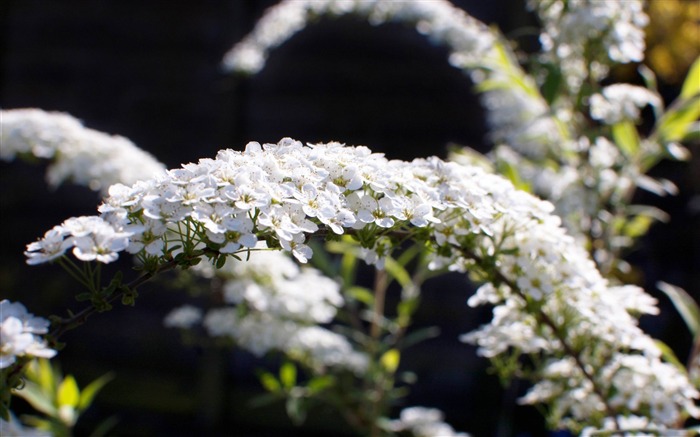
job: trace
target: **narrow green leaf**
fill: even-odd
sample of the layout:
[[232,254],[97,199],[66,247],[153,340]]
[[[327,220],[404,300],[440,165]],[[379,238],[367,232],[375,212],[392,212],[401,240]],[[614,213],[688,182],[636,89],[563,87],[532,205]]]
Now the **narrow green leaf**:
[[348,296],[364,304],[369,307],[372,307],[374,304],[374,296],[372,292],[368,289],[364,287],[357,286],[353,286],[346,289],[345,291]]
[[216,269],[220,269],[223,268],[224,264],[226,263],[226,259],[227,259],[225,255],[219,255],[215,265]]
[[278,401],[283,398],[283,395],[276,393],[266,393],[261,395],[253,397],[247,404],[252,408],[256,408],[266,406],[274,403]]
[[419,300],[417,296],[409,299],[402,300],[397,306],[397,314],[399,319],[408,321],[417,309],[419,306]]
[[273,393],[281,391],[281,385],[274,375],[268,372],[261,372],[258,376],[261,383],[265,389]]
[[398,282],[401,286],[405,288],[412,285],[412,280],[410,275],[407,270],[398,263],[392,257],[386,257],[385,269],[390,276]]
[[283,387],[288,390],[292,388],[296,385],[297,373],[297,369],[295,365],[291,362],[287,361],[288,362],[283,363],[280,369],[280,381]]
[[116,426],[119,422],[119,418],[116,416],[110,416],[110,417],[100,422],[90,435],[90,437],[104,437],[108,435]]
[[504,160],[499,160],[496,165],[497,165],[497,172],[511,181],[516,188],[529,192],[531,192],[531,185],[522,178],[516,166],[509,162]]
[[700,56],[694,62],[690,68],[682,87],[680,95],[681,98],[686,99],[700,93]]
[[685,367],[677,357],[673,351],[668,345],[663,342],[659,340],[655,340],[654,342],[661,352],[663,358],[667,362],[677,367],[682,373],[686,373],[687,371]]
[[343,279],[343,283],[348,286],[354,283],[357,265],[358,263],[358,258],[353,252],[349,251],[342,256],[340,270],[341,278]]
[[659,280],[656,287],[667,295],[685,322],[693,336],[696,337],[700,332],[700,307],[688,293],[680,287],[675,286]]
[[657,132],[659,137],[662,142],[668,142],[679,141],[685,138],[691,129],[695,126],[694,122],[700,117],[700,94],[683,101],[673,105],[667,111],[658,123]]
[[658,92],[658,88],[656,76],[654,72],[648,67],[642,64],[638,69],[638,71],[642,77],[645,83],[646,88],[656,93]]
[[410,333],[403,338],[399,344],[399,349],[405,349],[411,346],[426,340],[440,336],[440,330],[436,327],[427,327]]
[[26,381],[24,386],[21,390],[17,390],[12,393],[24,399],[29,403],[37,410],[54,418],[58,413],[56,407],[53,402],[53,397],[48,397],[46,392],[37,384],[31,381]]
[[114,379],[114,375],[112,373],[108,373],[103,375],[89,384],[81,391],[80,395],[80,399],[78,405],[78,409],[82,411],[86,410],[91,404],[97,394],[106,384]]
[[395,373],[399,365],[400,359],[400,353],[398,349],[390,349],[383,354],[380,358],[380,363],[384,369],[385,369],[390,373]]
[[547,103],[551,105],[559,94],[563,80],[563,76],[560,69],[550,64],[545,66],[547,74],[541,90],[542,95]]
[[631,121],[623,121],[612,125],[612,135],[615,142],[622,152],[629,157],[635,156],[639,149],[640,141],[636,127]]
[[76,407],[78,405],[80,398],[80,392],[76,381],[72,375],[67,375],[64,379],[59,386],[56,399],[59,407],[64,406]]
[[627,222],[624,227],[624,235],[632,238],[636,238],[646,234],[651,224],[653,223],[654,219],[649,216],[640,215],[636,216]]
[[323,375],[321,376],[317,376],[310,380],[307,387],[311,395],[312,394],[318,393],[334,385],[336,380],[334,376],[330,375]]

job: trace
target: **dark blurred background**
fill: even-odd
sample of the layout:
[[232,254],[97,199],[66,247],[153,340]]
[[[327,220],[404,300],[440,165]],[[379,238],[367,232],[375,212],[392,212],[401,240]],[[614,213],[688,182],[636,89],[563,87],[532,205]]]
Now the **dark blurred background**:
[[[0,3],[0,106],[4,109],[31,107],[66,112],[82,120],[87,127],[127,137],[171,168],[214,155],[221,148],[242,149],[247,141],[276,142],[285,135],[306,142],[337,140],[352,145],[363,144],[394,159],[436,155],[445,157],[450,141],[486,152],[484,115],[468,79],[446,62],[447,52],[411,29],[394,23],[373,27],[352,16],[315,23],[274,51],[262,73],[248,78],[225,75],[219,65],[223,54],[249,31],[265,9],[277,2],[268,0],[180,1],[92,0],[88,1],[6,0]],[[68,346],[57,357],[65,372],[75,374],[81,386],[111,370],[117,378],[105,388],[78,426],[77,435],[88,435],[97,423],[115,414],[119,421],[111,434],[123,436],[297,436],[351,435],[332,412],[317,409],[303,427],[295,429],[285,417],[283,404],[253,410],[247,403],[251,395],[262,393],[252,369],[274,366],[274,360],[259,360],[242,351],[222,351],[183,346],[177,333],[162,326],[162,319],[170,309],[193,298],[156,283],[143,287],[135,309],[118,306],[109,313],[95,315],[88,323],[64,336]],[[515,406],[515,400],[527,387],[518,384],[503,389],[471,347],[458,342],[457,336],[489,320],[488,310],[473,311],[465,303],[473,289],[461,276],[449,276],[427,283],[416,326],[439,326],[443,335],[406,352],[401,367],[415,371],[419,378],[404,406],[419,405],[441,408],[454,428],[480,436],[543,436],[543,422],[534,409]],[[25,245],[68,217],[94,213],[100,197],[86,188],[66,184],[51,192],[43,181],[45,166],[0,162],[0,297],[23,302],[31,312],[43,316],[83,306],[73,300],[74,283],[56,266],[26,267],[22,253]],[[644,327],[673,346],[683,361],[687,355],[691,337],[668,301],[652,289],[655,282],[662,279],[696,293],[700,288],[700,261],[698,147],[693,163],[665,163],[654,171],[675,181],[682,190],[679,196],[663,199],[640,195],[640,201],[654,203],[673,215],[672,223],[656,226],[630,259],[642,268],[647,289],[660,298],[663,316],[643,320]],[[453,2],[486,23],[495,25],[529,51],[537,50],[537,21],[525,11],[523,0],[465,0]],[[661,84],[670,97],[677,92],[677,82]],[[129,260],[110,268],[129,268]]]

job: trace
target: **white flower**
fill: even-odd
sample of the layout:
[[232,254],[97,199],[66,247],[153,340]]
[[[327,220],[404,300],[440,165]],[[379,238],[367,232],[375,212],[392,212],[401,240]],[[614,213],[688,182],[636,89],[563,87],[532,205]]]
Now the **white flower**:
[[640,109],[648,105],[658,107],[661,103],[660,97],[655,93],[645,88],[640,87],[627,84],[616,84],[604,87],[601,94],[595,94],[591,96],[589,101],[591,117],[604,123],[612,125],[623,120],[637,121],[640,116]]
[[9,415],[9,421],[6,421],[0,417],[0,431],[5,435],[9,437],[50,437],[54,434],[48,431],[26,426],[24,426],[16,417],[10,410]]
[[409,431],[413,435],[417,437],[468,437],[469,434],[455,432],[451,426],[444,422],[444,414],[439,410],[434,408],[418,407],[409,407],[403,409],[400,413],[399,419],[393,420],[388,424],[391,431],[396,432]]
[[17,357],[26,356],[49,358],[55,356],[56,351],[48,347],[46,342],[37,334],[47,334],[49,325],[48,320],[30,314],[20,302],[13,303],[5,299],[0,302],[0,368],[6,368],[15,362]]
[[[564,340],[577,344],[597,344],[609,352],[601,355],[593,348],[582,350],[581,363],[603,370],[619,354],[660,358],[662,352],[638,327],[636,315],[655,312],[654,301],[638,289],[611,287],[601,276],[585,249],[563,230],[561,219],[553,214],[553,205],[514,188],[507,180],[474,167],[444,162],[436,158],[392,162],[364,147],[345,147],[336,143],[307,146],[287,138],[277,144],[249,145],[247,152],[221,151],[214,160],[202,160],[132,189],[116,188],[115,197],[104,200],[107,212],[122,211],[114,224],[103,219],[81,218],[65,222],[65,236],[75,243],[75,255],[108,263],[131,241],[145,241],[141,234],[148,229],[141,217],[159,221],[174,232],[162,234],[163,247],[219,244],[221,253],[255,252],[253,240],[265,240],[293,254],[301,263],[313,256],[306,237],[325,230],[319,209],[308,203],[325,193],[323,203],[346,217],[331,223],[351,227],[363,246],[359,256],[380,269],[395,247],[394,234],[416,235],[435,257],[427,260],[430,266],[479,273],[499,284],[494,291],[486,289],[471,304],[494,303],[493,322],[462,338],[479,346],[479,354],[490,357],[514,352],[540,354],[555,361],[568,354]],[[230,335],[257,354],[286,348],[305,326],[330,319],[339,303],[296,292],[310,287],[295,288],[293,270],[285,267],[287,282],[248,277],[256,286],[230,287],[230,298],[246,305],[250,315],[206,316],[213,335]],[[664,408],[648,406],[664,422],[692,404],[696,394],[676,384],[666,391],[656,390]],[[569,378],[580,378],[579,390],[561,404],[562,416],[583,420],[597,408],[596,402],[576,403],[572,400],[583,398],[596,400],[582,375],[574,373]],[[349,166],[364,182],[355,190],[343,189],[330,178]],[[238,206],[242,186],[268,195],[245,200],[245,205]],[[680,380],[683,376],[676,368],[659,367],[669,375],[664,380]],[[601,379],[602,391],[612,390],[613,378]],[[546,381],[556,388],[561,375],[555,372]],[[163,263],[177,252],[163,254]],[[658,379],[648,384],[658,388]],[[566,340],[557,334],[566,331]],[[416,209],[422,218],[416,222]],[[545,319],[553,326],[542,326]],[[287,291],[275,287],[282,283]],[[579,147],[591,147],[580,141]],[[418,225],[421,231],[411,234]]]
[[67,249],[73,246],[73,240],[65,237],[69,233],[61,226],[57,226],[45,233],[44,238],[36,242],[31,243],[27,245],[27,250],[25,254],[27,257],[27,264],[34,265],[51,261],[63,255]]
[[174,309],[164,318],[164,325],[167,327],[179,328],[184,329],[189,329],[202,320],[202,310],[191,305],[184,305]]
[[104,263],[109,263],[118,259],[118,252],[125,250],[129,245],[129,240],[130,232],[120,232],[116,230],[108,223],[97,217],[78,217],[66,221],[62,226],[72,234],[74,247],[73,252],[76,257],[83,261],[96,261]]
[[47,178],[52,186],[56,186],[66,180],[106,193],[109,187],[116,183],[133,184],[139,180],[151,178],[163,172],[164,166],[147,153],[136,146],[126,138],[108,135],[82,126],[79,121],[67,114],[46,112],[37,109],[0,110],[1,125],[0,134],[0,159],[8,161],[14,159],[16,155],[30,154],[36,157],[53,160],[47,171]]

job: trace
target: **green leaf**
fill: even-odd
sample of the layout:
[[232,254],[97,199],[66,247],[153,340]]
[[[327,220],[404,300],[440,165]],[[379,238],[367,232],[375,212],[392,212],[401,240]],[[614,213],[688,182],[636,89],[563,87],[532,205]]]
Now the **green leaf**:
[[400,343],[399,346],[400,349],[404,349],[411,346],[426,340],[440,336],[440,330],[436,327],[427,327],[410,333],[403,338]]
[[48,397],[46,392],[37,384],[31,381],[26,381],[24,387],[20,390],[14,391],[14,394],[26,400],[35,409],[52,417],[54,417],[58,414],[57,409],[53,402],[53,397]]
[[385,369],[390,373],[395,373],[399,365],[400,361],[400,353],[398,349],[390,349],[383,354],[380,358],[380,363],[384,369]]
[[648,67],[642,64],[638,69],[638,71],[642,77],[644,81],[646,88],[658,94],[658,86],[656,76],[654,72]]
[[281,385],[274,375],[268,372],[261,372],[258,376],[261,383],[265,389],[273,393],[281,391]]
[[625,235],[631,238],[636,238],[646,234],[649,228],[654,221],[653,217],[641,215],[637,215],[625,224],[624,229],[624,235]]
[[686,373],[687,371],[685,367],[677,357],[671,348],[665,343],[659,340],[654,340],[655,344],[659,349],[665,361],[677,367],[682,373]]
[[694,62],[690,68],[682,87],[680,95],[681,98],[686,99],[700,93],[700,56]]
[[266,393],[261,395],[253,397],[247,404],[252,408],[256,408],[266,406],[274,403],[278,401],[283,398],[279,393]]
[[672,106],[659,121],[657,129],[658,136],[662,142],[668,142],[679,141],[685,138],[694,126],[694,122],[700,117],[700,95],[696,95],[686,100],[682,100]]
[[419,306],[419,300],[417,296],[416,297],[403,300],[397,305],[397,313],[399,320],[404,320],[408,322],[413,314]]
[[220,269],[223,268],[223,267],[226,262],[226,258],[227,259],[225,255],[219,255],[218,259],[216,261],[216,269]]
[[287,361],[288,362],[283,363],[280,369],[280,380],[284,388],[288,390],[292,388],[296,385],[297,373],[297,369],[295,365],[291,362]]
[[408,271],[404,268],[391,257],[387,257],[385,264],[385,269],[389,275],[399,283],[404,288],[408,287],[412,285],[412,280]]
[[700,332],[700,307],[688,293],[680,287],[674,286],[660,280],[657,284],[657,288],[666,294],[672,302],[683,319],[694,337],[698,336]]
[[317,376],[310,380],[307,386],[309,393],[313,395],[322,391],[334,385],[336,380],[334,376],[330,375],[323,375],[321,376]]
[[59,407],[64,406],[76,407],[78,405],[80,398],[80,391],[76,381],[72,375],[68,375],[61,383],[58,388],[57,397],[56,399]]
[[[700,121],[697,121],[690,124],[686,130],[685,136],[680,140],[684,142],[696,141],[700,140]],[[674,150],[670,150],[666,147],[670,155],[675,159],[682,161],[686,161],[690,159],[690,152],[686,149],[679,153]],[[674,142],[669,144],[675,144]]]
[[119,423],[119,418],[116,416],[110,416],[110,417],[100,422],[90,435],[90,437],[103,437],[107,436],[110,431]]
[[49,397],[53,399],[55,395],[58,382],[57,382],[60,377],[57,371],[53,369],[48,359],[40,359],[35,362],[33,367],[36,371],[32,378],[39,384],[42,389]]
[[368,289],[364,287],[357,286],[353,286],[346,289],[345,291],[348,296],[364,304],[369,307],[372,307],[374,304],[374,294]]
[[343,283],[347,286],[353,284],[355,280],[356,270],[358,262],[358,259],[354,252],[348,251],[342,256],[340,268],[340,274],[343,280]]
[[563,79],[563,75],[560,69],[548,63],[545,67],[547,73],[546,78],[542,86],[541,92],[546,102],[550,105],[554,102],[560,91]]
[[640,141],[636,127],[631,121],[623,121],[612,125],[612,135],[615,142],[622,152],[628,157],[635,156],[639,149]]
[[497,164],[497,172],[508,179],[517,188],[524,191],[532,192],[532,188],[530,184],[521,177],[519,172],[516,166],[511,163],[504,160],[498,160],[496,166]]
[[91,404],[98,392],[109,382],[114,379],[114,375],[112,373],[108,373],[103,375],[89,384],[81,391],[78,405],[78,409],[82,411],[86,410]]

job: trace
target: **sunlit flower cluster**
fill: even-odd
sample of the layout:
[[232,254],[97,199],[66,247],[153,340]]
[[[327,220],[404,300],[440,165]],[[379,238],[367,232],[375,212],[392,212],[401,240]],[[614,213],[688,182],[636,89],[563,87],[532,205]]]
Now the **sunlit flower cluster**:
[[131,184],[142,179],[147,179],[163,172],[165,167],[149,154],[136,146],[124,137],[110,135],[84,127],[79,121],[68,114],[44,111],[37,109],[0,110],[0,159],[7,161],[20,157],[31,156],[52,161],[47,171],[47,181],[54,187],[67,180],[106,193],[109,186],[117,182]]
[[[82,261],[96,261],[104,263],[109,263],[118,259],[118,253],[130,246],[128,237],[134,234],[129,231],[119,231],[101,218],[96,216],[73,217],[58,225],[46,232],[42,240],[28,244],[26,254],[28,264],[33,265],[44,263],[60,257],[68,250],[72,248],[74,256]],[[143,237],[136,236],[133,240],[137,241]]]
[[456,432],[450,425],[444,422],[444,414],[439,410],[434,408],[418,407],[409,407],[402,410],[398,419],[391,421],[389,425],[392,432],[407,432],[416,437],[469,437],[467,433]]
[[[489,282],[470,301],[470,305],[495,304],[493,322],[463,338],[480,346],[480,354],[491,357],[515,350],[530,353],[544,353],[557,359],[570,355],[573,347],[585,364],[602,369],[612,356],[596,353],[599,346],[613,353],[641,354],[655,359],[643,362],[652,367],[659,361],[659,348],[639,328],[634,314],[655,313],[654,301],[637,287],[609,287],[584,249],[565,233],[557,216],[552,215],[553,206],[513,187],[507,180],[477,168],[444,162],[436,158],[392,162],[364,147],[345,147],[337,143],[308,145],[286,138],[277,144],[248,143],[245,152],[222,150],[215,159],[204,159],[167,172],[164,176],[129,186],[115,185],[101,208],[101,223],[110,223],[120,244],[107,245],[105,263],[121,250],[135,249],[122,240],[137,240],[159,226],[171,231],[146,239],[162,240],[162,253],[148,252],[144,245],[133,251],[145,259],[170,260],[186,246],[196,250],[238,254],[244,256],[262,240],[292,253],[302,263],[313,254],[306,241],[313,235],[352,233],[364,247],[364,259],[380,266],[400,237],[426,241],[433,250],[431,267],[479,273]],[[261,352],[285,342],[292,347],[299,335],[290,324],[310,301],[291,302],[284,294],[263,294],[252,284],[228,287],[227,297],[233,302],[247,302],[252,309],[281,311],[291,319],[280,320],[267,313],[255,312],[255,317],[242,317],[228,308],[206,316],[205,323],[212,335],[233,335],[239,342],[249,338],[251,350]],[[54,235],[49,245],[40,240],[28,254],[30,261],[58,256],[64,245]],[[695,392],[672,389],[674,394],[658,393],[676,413],[686,408]],[[312,326],[309,338],[324,346],[330,334]],[[621,391],[618,379],[594,378],[607,390]],[[653,419],[663,424],[671,415],[666,413]],[[321,312],[314,321],[325,321],[330,314]],[[578,418],[578,413],[567,408],[566,413]],[[685,378],[678,371],[673,378]],[[596,393],[589,393],[594,404]],[[74,255],[83,256],[82,248]]]
[[468,57],[480,56],[483,52],[490,49],[495,39],[486,26],[446,1],[438,0],[403,2],[393,2],[370,0],[290,0],[282,2],[267,10],[252,32],[225,55],[224,64],[228,69],[250,73],[255,73],[263,67],[270,50],[282,44],[296,33],[304,29],[315,17],[324,15],[339,16],[350,14],[366,17],[373,25],[389,21],[405,22],[415,25],[417,30],[438,42],[446,44],[457,54]]
[[16,302],[11,302],[7,299],[0,301],[0,369],[5,368],[16,362],[17,358],[24,356],[50,358],[57,354],[55,350],[51,349],[40,335],[48,333],[49,321],[43,318],[35,316],[27,311],[23,304]]
[[648,105],[659,107],[661,103],[661,98],[656,94],[645,88],[627,84],[614,84],[604,88],[600,94],[595,94],[590,97],[590,109],[591,117],[606,124],[614,124],[623,120],[638,121],[640,116],[640,109]]
[[233,306],[212,309],[205,315],[196,307],[186,306],[174,310],[166,318],[165,325],[188,329],[202,321],[207,332],[214,337],[229,337],[239,346],[259,356],[273,350],[280,351],[317,369],[322,369],[329,366],[346,368],[358,373],[364,372],[368,363],[367,356],[355,350],[346,338],[319,325],[331,322],[344,302],[336,282],[320,274],[318,270],[308,267],[301,268],[282,252],[260,249],[250,253],[245,260],[229,259],[221,269],[213,270],[210,265],[196,266],[206,276],[215,275],[224,281],[222,288],[223,300]]
[[505,142],[524,153],[542,156],[548,149],[561,142],[563,127],[555,122],[535,83],[520,67],[515,56],[497,32],[447,1],[441,0],[421,0],[408,2],[353,0],[290,0],[282,2],[267,10],[252,32],[225,55],[224,66],[231,71],[254,73],[262,69],[270,51],[306,27],[317,16],[338,16],[350,14],[366,18],[370,23],[375,25],[387,22],[399,22],[414,26],[418,32],[427,36],[433,42],[447,46],[450,51],[449,62],[469,75],[477,86],[488,83],[489,89],[484,89],[483,100],[490,129],[489,136],[493,142]]
[[[600,80],[607,74],[609,65],[615,63],[639,62],[643,60],[645,47],[643,27],[647,25],[649,18],[643,11],[643,0],[607,1],[585,0],[529,0],[529,7],[537,12],[542,22],[543,30],[540,36],[540,41],[544,52],[549,54],[551,60],[560,66],[570,88],[575,91],[581,86],[583,80],[587,74],[595,80]],[[599,54],[588,63],[586,59],[593,55]]]

